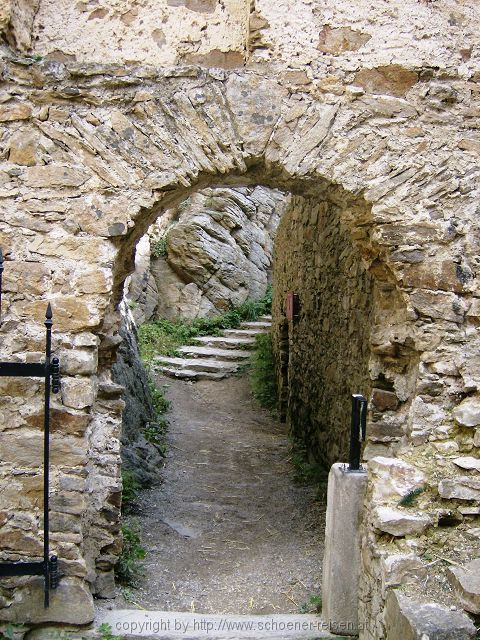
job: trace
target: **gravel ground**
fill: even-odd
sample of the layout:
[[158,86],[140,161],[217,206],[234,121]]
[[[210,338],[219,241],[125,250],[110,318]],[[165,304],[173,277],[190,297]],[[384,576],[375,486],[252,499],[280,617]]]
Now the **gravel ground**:
[[162,484],[140,493],[134,519],[142,528],[142,541],[147,553],[144,576],[135,590],[121,590],[114,601],[98,601],[101,609],[133,608],[132,602],[145,609],[210,613],[262,614],[298,612],[311,596],[320,594],[325,512],[324,500],[316,498],[317,488],[295,483],[289,443],[284,426],[278,423],[251,398],[247,376],[233,377],[220,381],[203,381],[192,383],[158,377],[157,384],[166,386],[166,395],[172,402],[172,409],[168,416],[170,425],[168,458],[165,467],[158,472]]

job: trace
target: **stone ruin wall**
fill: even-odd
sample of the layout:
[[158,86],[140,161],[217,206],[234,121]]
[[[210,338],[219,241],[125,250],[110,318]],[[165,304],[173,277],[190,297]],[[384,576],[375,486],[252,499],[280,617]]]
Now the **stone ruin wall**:
[[[134,245],[156,218],[197,189],[215,185],[261,184],[311,198],[340,202],[338,216],[374,285],[369,365],[370,381],[394,379],[392,404],[374,408],[369,427],[384,455],[369,457],[370,478],[363,525],[363,568],[360,618],[371,622],[362,639],[382,638],[402,600],[397,584],[417,598],[436,599],[435,588],[422,573],[435,571],[421,553],[428,547],[461,564],[478,552],[479,476],[463,459],[474,457],[480,444],[479,354],[480,293],[477,274],[480,237],[478,222],[479,88],[478,5],[473,1],[359,3],[352,17],[350,3],[304,1],[296,3],[259,1],[251,8],[244,48],[245,67],[231,69],[127,64],[118,47],[110,46],[111,59],[101,64],[80,57],[62,62],[47,56],[64,46],[46,40],[29,40],[43,12],[58,4],[44,0],[35,16],[25,9],[35,5],[11,0],[1,4],[0,23],[6,32],[1,91],[0,243],[7,255],[1,358],[37,359],[43,351],[43,319],[47,298],[54,304],[55,348],[63,363],[63,404],[54,403],[52,541],[65,575],[50,611],[44,613],[35,581],[13,579],[1,583],[0,611],[4,620],[86,622],[93,616],[91,589],[101,592],[119,552],[121,390],[110,380],[119,340],[117,307],[126,275],[132,272]],[[39,552],[40,509],[38,455],[40,448],[41,394],[33,395],[34,386],[3,379],[0,403],[1,541],[3,559],[26,559]],[[399,497],[421,485],[426,489],[411,508],[398,508]],[[368,210],[366,222],[359,224],[354,213]]]
[[[283,405],[281,411],[291,434],[305,445],[312,459],[320,461],[328,468],[336,462],[348,460],[350,432],[351,393],[362,393],[369,398],[372,385],[369,374],[370,337],[373,295],[372,279],[364,268],[360,254],[353,246],[348,233],[339,222],[340,202],[329,202],[327,193],[324,201],[310,200],[296,195],[281,221],[276,239],[274,264],[273,341],[277,365],[277,384]],[[297,297],[294,320],[286,319],[286,300],[288,292],[294,292]],[[369,219],[360,205],[355,213],[356,221]]]
[[[263,298],[271,281],[273,244],[279,220],[287,205],[287,197],[281,192],[258,186],[254,188],[207,189],[194,193],[175,210],[167,212],[158,223],[153,225],[137,246],[135,261],[135,271],[126,283],[126,297],[137,324],[156,318],[173,319],[177,317],[193,318],[219,314],[250,299]],[[162,241],[162,255],[155,255],[155,246]]]

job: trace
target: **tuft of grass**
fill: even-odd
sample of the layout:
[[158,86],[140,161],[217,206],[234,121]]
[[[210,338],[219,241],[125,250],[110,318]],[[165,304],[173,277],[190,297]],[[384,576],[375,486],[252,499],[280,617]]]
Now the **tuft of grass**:
[[406,507],[411,506],[415,503],[418,497],[425,491],[425,487],[419,487],[410,491],[406,494],[399,500],[398,505]]
[[141,485],[134,470],[124,468],[122,471],[122,512],[128,512],[136,502],[136,499],[141,488]]
[[114,635],[111,625],[107,623],[101,623],[98,628],[98,632],[100,635],[100,640],[123,640],[122,636],[118,636]]
[[321,613],[322,607],[322,598],[320,595],[312,594],[305,603],[302,604],[300,608],[300,613]]
[[151,240],[150,245],[150,251],[151,257],[155,258],[159,258],[167,256],[167,237],[168,236],[164,235],[154,240]]
[[160,420],[160,416],[171,408],[171,403],[165,396],[162,390],[156,386],[156,384],[149,378],[148,383],[150,392],[152,399],[155,415],[156,420]]
[[144,575],[144,567],[141,561],[145,558],[146,552],[140,541],[140,531],[138,527],[125,523],[122,526],[123,545],[122,552],[115,567],[115,574],[118,582],[124,585],[134,587],[138,584],[138,580]]
[[259,402],[264,407],[272,410],[276,409],[278,397],[274,365],[274,361],[271,335],[267,333],[256,336],[256,347],[252,355],[251,366],[250,382],[253,395]]

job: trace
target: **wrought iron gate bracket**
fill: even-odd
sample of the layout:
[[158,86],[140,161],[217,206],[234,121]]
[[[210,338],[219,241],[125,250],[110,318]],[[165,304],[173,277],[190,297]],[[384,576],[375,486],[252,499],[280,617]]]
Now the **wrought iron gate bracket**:
[[[49,482],[50,450],[50,401],[51,393],[58,393],[61,387],[60,376],[60,365],[58,357],[52,357],[51,348],[53,317],[50,302],[47,307],[45,318],[46,336],[45,363],[0,362],[0,376],[23,377],[36,377],[43,378],[45,382],[44,401],[44,439],[43,456],[44,528],[43,560],[34,562],[0,562],[0,577],[25,576],[34,576],[39,575],[44,577],[44,606],[48,609],[50,590],[57,588],[59,582],[58,559],[56,555],[50,556],[49,545]],[[4,269],[4,261],[2,249],[0,247],[0,324],[1,326],[2,277]]]

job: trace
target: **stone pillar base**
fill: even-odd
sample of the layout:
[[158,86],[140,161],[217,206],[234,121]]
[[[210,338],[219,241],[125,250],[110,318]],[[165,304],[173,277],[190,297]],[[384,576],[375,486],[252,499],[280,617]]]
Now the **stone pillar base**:
[[367,471],[347,472],[347,465],[335,463],[329,472],[325,540],[325,551],[323,569],[322,600],[322,617],[331,632],[343,635],[358,635],[358,587],[361,561],[360,552],[360,525],[367,479]]

